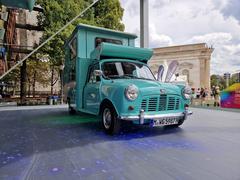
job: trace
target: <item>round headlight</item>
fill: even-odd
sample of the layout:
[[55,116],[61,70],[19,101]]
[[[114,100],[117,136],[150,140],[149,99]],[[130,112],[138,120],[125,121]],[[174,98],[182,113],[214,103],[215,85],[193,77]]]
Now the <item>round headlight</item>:
[[125,95],[127,99],[132,101],[136,99],[138,96],[138,88],[134,85],[129,85],[125,90]]
[[187,87],[184,87],[182,93],[183,91],[183,97],[186,99],[190,99],[192,94],[192,91],[190,87],[189,86],[185,86]]

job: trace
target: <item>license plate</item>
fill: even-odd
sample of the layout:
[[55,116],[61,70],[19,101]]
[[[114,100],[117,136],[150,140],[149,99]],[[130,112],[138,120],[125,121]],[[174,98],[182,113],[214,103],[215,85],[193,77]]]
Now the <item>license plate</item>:
[[171,125],[179,123],[178,122],[178,118],[174,117],[169,118],[171,117],[167,118],[164,118],[156,120],[153,120],[151,126],[156,127],[156,126],[160,126]]

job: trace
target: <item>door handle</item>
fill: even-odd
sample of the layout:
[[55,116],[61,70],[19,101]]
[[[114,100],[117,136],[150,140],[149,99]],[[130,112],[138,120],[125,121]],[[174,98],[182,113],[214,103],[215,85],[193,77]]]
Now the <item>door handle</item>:
[[96,94],[94,93],[89,93],[89,96],[94,99],[96,98]]

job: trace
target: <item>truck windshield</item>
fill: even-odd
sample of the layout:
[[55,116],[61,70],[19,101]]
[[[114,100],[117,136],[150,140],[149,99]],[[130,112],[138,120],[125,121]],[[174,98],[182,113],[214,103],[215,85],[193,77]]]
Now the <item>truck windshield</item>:
[[150,69],[146,65],[138,63],[132,62],[104,62],[102,66],[103,73],[106,78],[112,78],[110,79],[119,78],[133,78],[144,79],[155,80],[155,79]]

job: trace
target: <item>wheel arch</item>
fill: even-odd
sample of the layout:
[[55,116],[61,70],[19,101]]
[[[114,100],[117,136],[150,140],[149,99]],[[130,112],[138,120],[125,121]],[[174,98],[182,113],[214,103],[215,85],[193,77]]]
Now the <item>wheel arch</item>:
[[119,115],[118,111],[115,105],[108,99],[105,99],[101,102],[99,112],[98,114],[100,115],[102,111],[102,107],[103,108],[105,104],[108,104],[112,106],[117,114],[117,117]]

